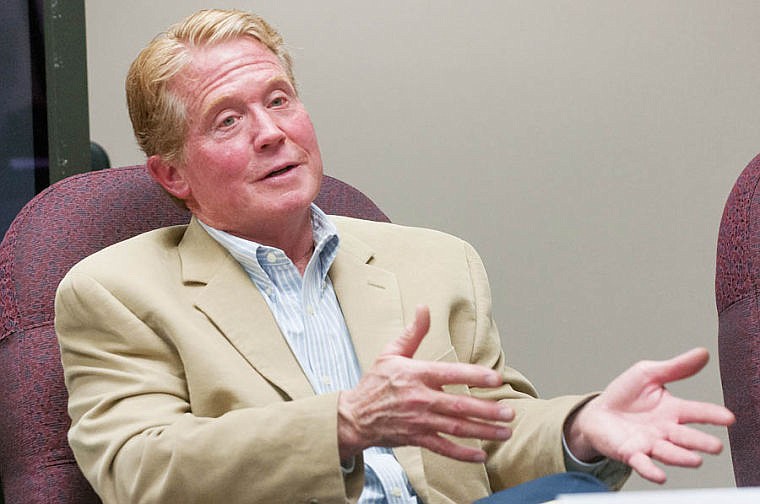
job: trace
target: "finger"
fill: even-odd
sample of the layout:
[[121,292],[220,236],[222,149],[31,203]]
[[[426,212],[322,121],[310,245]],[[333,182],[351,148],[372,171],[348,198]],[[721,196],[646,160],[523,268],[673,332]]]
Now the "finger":
[[691,451],[664,440],[656,443],[652,448],[651,457],[665,464],[682,467],[699,467],[702,462],[702,457]]
[[631,456],[626,463],[641,476],[645,479],[653,482],[663,484],[666,480],[666,475],[664,471],[656,465],[653,462],[647,455],[641,452],[638,452]]
[[483,399],[479,399],[463,395],[457,395],[445,393],[437,393],[432,401],[431,410],[432,412],[455,418],[468,418],[500,422],[508,422],[514,420],[514,410],[506,404]]
[[417,445],[444,456],[458,460],[468,462],[483,463],[486,459],[486,453],[481,449],[466,446],[458,444],[450,440],[438,435],[421,436],[417,441]]
[[412,358],[422,340],[429,330],[430,322],[430,317],[429,308],[424,305],[419,305],[416,309],[414,321],[406,327],[402,335],[391,342],[387,345],[383,352],[386,355],[397,355],[409,358]]
[[668,435],[668,440],[677,445],[689,450],[694,450],[712,454],[717,454],[722,451],[723,445],[720,439],[714,436],[690,427],[682,426],[675,426]]
[[454,363],[419,361],[415,361],[414,365],[421,380],[429,387],[439,389],[445,385],[450,385],[461,384],[476,387],[481,387],[485,388],[498,386],[502,384],[503,380],[500,374],[496,371],[480,365],[464,363]]
[[715,404],[681,399],[678,403],[678,418],[680,423],[698,423],[725,426],[731,425],[735,421],[735,417],[733,413],[725,407]]
[[709,354],[705,348],[696,348],[664,361],[653,361],[649,363],[648,374],[658,383],[662,384],[687,378],[695,374],[705,366],[709,359]]
[[482,440],[505,441],[511,437],[512,430],[504,425],[482,422],[469,419],[455,418],[442,415],[429,415],[426,420],[426,427],[433,431],[461,438],[469,438]]

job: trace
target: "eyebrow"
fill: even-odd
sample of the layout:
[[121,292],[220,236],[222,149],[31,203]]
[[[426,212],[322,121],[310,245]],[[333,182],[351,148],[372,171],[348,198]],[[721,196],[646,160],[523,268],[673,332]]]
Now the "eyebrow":
[[[293,94],[296,94],[294,86],[286,76],[280,75],[275,75],[265,81],[263,88],[265,93],[269,93],[273,89],[285,84]],[[205,120],[214,114],[225,102],[229,101],[231,95],[225,94],[216,98],[207,106],[202,109],[200,116],[201,120]]]

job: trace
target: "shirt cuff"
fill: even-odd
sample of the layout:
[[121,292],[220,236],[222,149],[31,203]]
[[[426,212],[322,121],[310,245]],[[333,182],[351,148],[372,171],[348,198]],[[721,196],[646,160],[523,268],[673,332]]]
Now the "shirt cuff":
[[586,462],[579,460],[570,450],[563,432],[562,437],[562,444],[566,471],[571,472],[579,472],[589,474],[595,477],[614,490],[619,490],[627,480],[631,473],[631,468],[627,465],[621,462],[605,457],[595,462]]

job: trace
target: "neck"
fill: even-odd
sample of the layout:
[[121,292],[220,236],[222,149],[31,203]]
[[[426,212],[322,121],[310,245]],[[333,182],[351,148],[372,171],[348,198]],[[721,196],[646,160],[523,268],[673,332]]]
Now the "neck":
[[315,246],[314,245],[313,238],[306,252],[299,257],[295,257],[288,254],[288,256],[297,268],[301,275],[303,277],[306,268],[313,254]]
[[314,250],[311,210],[309,207],[306,212],[299,215],[290,214],[287,218],[278,220],[276,223],[266,219],[267,227],[254,230],[245,233],[240,233],[233,231],[227,231],[232,234],[265,245],[281,249],[296,266],[302,276]]
[[190,208],[204,223],[233,235],[264,245],[281,249],[296,266],[302,275],[314,250],[311,207],[309,207],[295,211],[277,215],[262,216],[254,221],[244,220],[239,222],[227,223],[218,222],[213,215],[208,215],[201,212],[196,213],[194,208]]

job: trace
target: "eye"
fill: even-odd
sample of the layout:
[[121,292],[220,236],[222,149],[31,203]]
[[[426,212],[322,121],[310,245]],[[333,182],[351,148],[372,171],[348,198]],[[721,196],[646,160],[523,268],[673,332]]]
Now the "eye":
[[237,125],[241,118],[240,114],[229,113],[220,115],[216,123],[215,124],[215,128],[221,130],[227,130],[231,129]]
[[278,97],[273,98],[270,103],[270,106],[275,107],[280,107],[285,106],[287,102],[286,98],[282,96],[278,96]]

